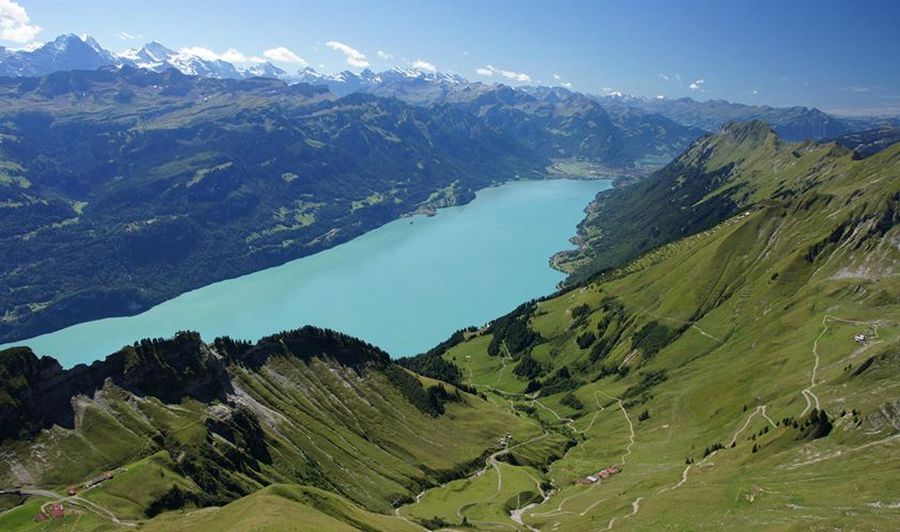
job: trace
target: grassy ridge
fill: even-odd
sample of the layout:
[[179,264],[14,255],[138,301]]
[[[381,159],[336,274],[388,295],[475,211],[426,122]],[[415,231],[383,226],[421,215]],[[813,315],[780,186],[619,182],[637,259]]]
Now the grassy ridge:
[[[731,162],[724,151],[705,149],[704,169],[733,168],[726,190],[740,181],[747,206],[723,221],[645,255],[586,284],[516,312],[538,339],[519,351],[491,353],[490,345],[512,345],[529,334],[493,326],[448,349],[442,357],[460,366],[464,381],[578,441],[538,476],[556,487],[545,502],[503,521],[506,526],[564,530],[717,526],[785,528],[816,526],[886,528],[899,517],[893,495],[899,483],[892,469],[898,441],[897,394],[892,388],[900,362],[900,294],[897,216],[900,145],[863,160],[832,146],[790,146],[752,127],[725,132],[730,138],[712,138],[707,143],[738,143]],[[623,472],[594,485],[576,482],[608,465],[619,465]],[[454,494],[458,500],[482,495],[475,489]],[[533,378],[538,394],[520,394]],[[516,374],[519,365],[528,365],[527,378]],[[796,162],[782,167],[785,151]]]

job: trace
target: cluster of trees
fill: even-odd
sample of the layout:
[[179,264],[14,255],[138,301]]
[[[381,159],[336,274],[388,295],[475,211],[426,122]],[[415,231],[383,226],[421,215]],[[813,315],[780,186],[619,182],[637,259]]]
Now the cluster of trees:
[[590,331],[586,331],[588,332],[583,333],[576,338],[576,343],[580,349],[586,349],[592,345],[596,339],[596,335]]
[[478,331],[477,327],[472,326],[456,331],[447,339],[425,353],[410,357],[403,357],[396,360],[398,364],[416,373],[452,384],[463,391],[472,394],[478,394],[477,389],[462,382],[462,371],[456,364],[445,359],[444,356],[448,350],[465,341],[467,334],[473,334]]
[[459,387],[454,387],[451,393],[442,382],[434,386],[423,386],[420,380],[399,366],[392,364],[383,370],[389,380],[404,396],[410,403],[422,412],[435,417],[442,415],[445,411],[445,403],[450,402],[458,402],[462,401]]
[[444,359],[441,353],[436,353],[430,352],[412,357],[405,357],[397,360],[398,364],[411,370],[419,374],[456,385],[461,385],[462,374],[460,368],[455,364]]
[[595,363],[606,358],[612,350],[621,340],[627,327],[631,320],[626,314],[624,306],[612,297],[607,297],[602,301],[600,309],[602,317],[598,323],[597,328],[599,339],[593,346],[589,359],[591,363]]
[[582,401],[576,396],[571,392],[569,392],[560,399],[560,403],[571,408],[575,410],[581,410],[584,406]]
[[554,373],[542,382],[541,390],[544,395],[550,395],[561,392],[575,389],[582,384],[581,380],[573,377],[570,372],[567,366],[562,366]]
[[648,392],[651,388],[667,380],[667,373],[663,368],[658,370],[648,370],[642,373],[640,381],[626,389],[622,396],[623,399],[629,399],[641,402],[645,402],[651,398]]
[[572,320],[570,329],[573,329],[581,327],[587,324],[591,314],[591,307],[586,304],[579,304],[569,310]]
[[512,357],[545,340],[541,336],[530,328],[528,324],[537,309],[537,303],[534,299],[521,305],[510,313],[493,321],[490,325],[487,332],[493,334],[492,339],[488,347],[488,352],[492,357],[501,353],[501,349],[504,345]]
[[793,427],[799,431],[798,439],[802,439],[811,440],[825,437],[829,435],[833,429],[833,425],[828,415],[824,409],[819,409],[813,408],[806,419],[802,423],[792,422]]
[[632,336],[632,346],[636,349],[640,349],[646,358],[651,357],[675,339],[678,335],[679,331],[671,329],[656,321],[651,321],[635,332]]
[[530,380],[532,381],[540,377],[545,373],[545,369],[544,365],[532,357],[531,353],[527,352],[520,356],[519,361],[513,369],[514,374],[521,378]]
[[721,442],[717,442],[707,447],[704,450],[703,456],[704,458],[718,450],[724,449],[725,447]]

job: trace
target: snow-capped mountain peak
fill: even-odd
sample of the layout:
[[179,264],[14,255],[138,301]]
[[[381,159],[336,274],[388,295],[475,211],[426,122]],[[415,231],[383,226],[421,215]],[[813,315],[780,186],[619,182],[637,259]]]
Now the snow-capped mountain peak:
[[118,56],[131,62],[137,67],[155,70],[166,63],[172,57],[177,53],[154,40],[139,48],[133,48],[120,53]]
[[271,62],[253,62],[246,64],[237,64],[206,55],[202,56],[187,48],[176,51],[152,40],[141,46],[116,53],[104,49],[99,42],[87,35],[81,36],[69,33],[61,35],[49,42],[17,49],[0,49],[0,76],[38,76],[65,70],[93,70],[98,68],[128,66],[160,72],[169,69],[175,69],[186,75],[216,78],[241,79],[253,77],[267,77],[327,86],[334,94],[343,95],[355,92],[369,92],[386,95],[411,91],[435,93],[447,92],[452,86],[468,83],[466,79],[455,74],[413,67],[398,67],[378,73],[368,68],[358,72],[347,70],[337,73],[321,73],[308,66],[291,75]]
[[268,61],[264,63],[253,65],[243,70],[246,75],[253,77],[280,78],[284,77],[287,73],[287,72]]

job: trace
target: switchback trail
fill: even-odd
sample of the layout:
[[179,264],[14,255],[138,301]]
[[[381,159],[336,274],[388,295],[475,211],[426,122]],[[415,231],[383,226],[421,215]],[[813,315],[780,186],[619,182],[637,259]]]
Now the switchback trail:
[[820,356],[818,350],[819,342],[828,330],[828,320],[838,321],[839,322],[867,326],[873,333],[873,338],[878,338],[877,330],[878,322],[865,322],[840,318],[826,314],[822,320],[823,329],[815,339],[812,346],[812,352],[814,361],[810,374],[809,386],[801,390],[801,394],[807,403],[798,417],[801,417],[811,410],[814,403],[817,410],[821,410],[820,402],[818,396],[811,390],[817,385],[817,375],[820,364]]
[[[624,466],[632,452],[632,448],[635,442],[635,433],[633,424],[627,411],[621,399],[612,396],[601,391],[595,391],[595,400],[599,408],[603,409],[596,394],[602,395],[616,402],[621,410],[629,429],[629,442],[617,466]],[[542,517],[549,517],[557,515],[572,514],[583,516],[585,515],[606,499],[602,499],[594,502],[581,512],[568,511],[563,509],[567,502],[588,493],[588,491],[584,491],[571,495],[562,500],[556,509],[540,513],[532,513],[531,516]],[[587,490],[590,490],[600,484],[594,484]]]

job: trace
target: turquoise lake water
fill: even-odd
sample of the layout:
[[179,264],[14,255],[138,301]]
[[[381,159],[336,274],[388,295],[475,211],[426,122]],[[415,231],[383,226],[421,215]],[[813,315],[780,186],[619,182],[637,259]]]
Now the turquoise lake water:
[[512,183],[480,191],[469,205],[441,209],[435,217],[418,216],[396,220],[335,248],[279,266],[191,291],[135,316],[87,322],[14,344],[30,346],[39,355],[53,355],[66,367],[97,360],[138,339],[149,337],[169,337],[179,330],[198,330],[208,342],[218,336],[255,340],[268,334],[309,324],[344,331],[381,347],[395,357],[423,352],[448,337],[453,331],[471,325],[480,325],[511,310],[528,299],[551,293],[564,275],[549,267],[549,258],[555,252],[572,247],[568,239],[574,235],[584,209],[598,191],[609,188],[610,181],[549,180]]

